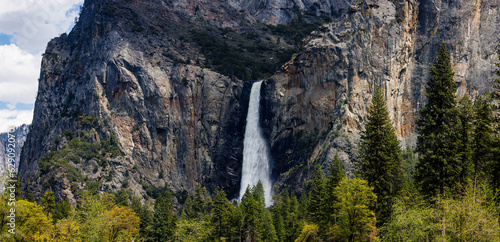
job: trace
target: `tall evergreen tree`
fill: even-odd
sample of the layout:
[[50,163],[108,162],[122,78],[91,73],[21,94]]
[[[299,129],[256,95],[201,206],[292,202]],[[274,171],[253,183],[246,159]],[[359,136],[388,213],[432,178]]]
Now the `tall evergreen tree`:
[[345,173],[342,164],[337,152],[335,155],[330,166],[330,170],[329,175],[326,182],[326,199],[325,203],[328,218],[328,225],[329,227],[335,223],[335,219],[337,215],[337,212],[335,208],[335,204],[338,199],[335,195],[334,190],[339,184],[345,176]]
[[459,138],[457,144],[457,161],[460,167],[459,182],[464,188],[468,180],[472,178],[473,173],[472,156],[472,142],[473,120],[474,119],[472,102],[466,94],[459,102],[458,110],[457,135]]
[[286,239],[285,219],[288,215],[288,206],[287,208],[288,198],[287,199],[288,194],[286,190],[282,192],[273,196],[273,200],[272,211],[273,222],[279,241],[285,241]]
[[312,179],[312,183],[311,188],[309,192],[309,199],[308,210],[311,220],[315,223],[320,226],[320,231],[326,229],[328,211],[326,209],[326,180],[323,172],[320,166],[316,165],[314,173]]
[[493,147],[493,158],[491,162],[488,167],[490,172],[489,173],[491,186],[495,189],[497,195],[496,198],[497,201],[500,202],[500,51],[498,54],[499,62],[495,63],[497,67],[496,74],[498,76],[494,80],[493,89],[494,87],[493,97],[496,103],[494,107],[494,121],[493,126],[494,130],[493,137],[494,135],[492,149]]
[[377,87],[372,98],[372,103],[369,109],[364,131],[361,134],[361,138],[359,146],[359,152],[360,172],[362,177],[367,180],[370,186],[374,187],[374,191],[377,195],[377,202],[376,213],[378,222],[382,223],[387,221],[390,218],[393,201],[402,192],[406,185],[406,179],[402,161],[402,153],[400,145],[391,122],[384,97],[380,87]]
[[259,181],[256,186],[252,187],[248,187],[242,198],[241,203],[242,210],[243,214],[243,228],[244,232],[243,236],[244,240],[249,241],[273,241],[277,240],[276,232],[273,224],[271,215],[267,209],[265,209],[265,201],[264,190],[261,182]]
[[56,208],[56,203],[53,191],[46,191],[41,198],[41,203],[39,204],[43,207],[43,211],[45,215],[49,216],[53,216]]
[[153,226],[153,237],[155,241],[167,241],[172,238],[174,234],[176,226],[177,219],[177,215],[173,211],[171,196],[170,194],[165,194],[168,196],[164,197],[165,196],[161,195],[156,199],[154,207]]
[[299,236],[301,229],[302,221],[301,223],[300,216],[300,205],[295,193],[291,192],[288,202],[284,205],[288,208],[288,211],[285,217],[286,235],[287,240],[285,241],[293,241]]
[[197,217],[200,218],[205,214],[207,214],[210,210],[211,204],[212,202],[207,190],[198,183],[195,192],[193,199],[193,210]]
[[445,189],[453,186],[458,179],[460,172],[460,167],[457,160],[456,149],[457,136],[456,138],[455,126],[457,121],[456,97],[455,93],[456,85],[453,79],[454,74],[450,60],[450,55],[443,42],[440,48],[437,58],[430,70],[431,78],[427,83],[426,88],[426,95],[428,102],[420,112],[420,117],[417,121],[418,129],[417,151],[419,154],[419,163],[416,170],[416,181],[424,195],[430,198],[438,194],[445,195]]
[[213,210],[212,223],[215,229],[215,234],[216,234],[215,238],[218,240],[223,237],[226,237],[228,233],[228,229],[226,228],[227,224],[226,219],[225,217],[228,211],[229,201],[227,200],[226,193],[222,190],[216,190],[215,193],[213,203]]
[[153,215],[152,213],[146,204],[143,205],[140,198],[138,196],[134,195],[131,202],[131,207],[135,213],[139,216],[140,220],[139,229],[140,236],[144,238],[148,236],[147,232],[148,233],[150,229],[153,222]]
[[127,190],[122,188],[118,193],[115,198],[115,201],[118,206],[129,206],[129,196]]
[[474,178],[482,178],[485,173],[487,169],[487,165],[490,164],[492,157],[493,159],[492,148],[493,142],[492,138],[493,128],[492,130],[493,120],[493,115],[491,105],[490,103],[491,101],[489,93],[486,93],[484,97],[479,95],[474,102],[474,124],[472,148],[473,148],[473,164]]

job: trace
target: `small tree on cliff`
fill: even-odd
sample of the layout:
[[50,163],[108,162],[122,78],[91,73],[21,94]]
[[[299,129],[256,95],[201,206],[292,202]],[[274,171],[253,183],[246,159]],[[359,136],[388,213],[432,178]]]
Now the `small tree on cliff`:
[[457,122],[456,94],[455,96],[456,85],[453,79],[454,74],[450,60],[450,55],[443,42],[440,48],[437,58],[430,70],[431,78],[428,82],[426,88],[426,95],[428,102],[420,112],[420,117],[417,121],[418,129],[417,151],[419,154],[419,163],[416,170],[416,180],[422,192],[428,197],[433,197],[438,194],[445,195],[445,189],[453,186],[457,180],[461,172],[457,157],[457,135],[455,131],[455,126]]
[[390,219],[392,205],[394,200],[403,190],[406,186],[406,179],[403,166],[402,151],[394,129],[392,125],[383,95],[380,87],[377,87],[372,98],[372,103],[369,109],[364,131],[361,134],[361,138],[359,146],[359,158],[360,164],[359,171],[362,177],[367,180],[370,186],[374,187],[374,191],[378,197],[377,201],[376,212],[378,222],[383,223]]

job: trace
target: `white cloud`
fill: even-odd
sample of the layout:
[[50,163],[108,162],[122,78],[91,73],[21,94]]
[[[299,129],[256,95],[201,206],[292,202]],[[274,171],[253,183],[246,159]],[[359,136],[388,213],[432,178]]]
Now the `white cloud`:
[[17,46],[12,44],[10,45],[0,45],[0,101],[7,102],[14,106],[17,103],[34,103],[37,91],[37,87],[41,60],[41,54],[34,55],[22,50]]
[[43,50],[49,40],[67,31],[73,25],[75,17],[77,17],[79,10],[74,9],[75,5],[81,5],[84,0],[49,0],[45,1],[33,0],[3,0],[0,12],[0,33],[13,35],[12,41],[23,49],[33,53],[37,53]]
[[29,124],[32,122],[33,116],[33,110],[11,110],[4,109],[0,110],[0,133],[7,132],[10,128],[19,126],[23,124]]
[[2,0],[0,11],[0,34],[12,36],[10,45],[0,45],[0,102],[6,102],[9,109],[0,110],[0,132],[5,132],[10,125],[18,126],[24,123],[31,123],[33,115],[33,111],[19,110],[15,110],[17,103],[34,103],[36,97],[41,60],[41,55],[44,51],[48,42],[51,39],[69,30],[73,26],[75,17],[77,17],[79,10],[77,6],[82,4],[84,0]]

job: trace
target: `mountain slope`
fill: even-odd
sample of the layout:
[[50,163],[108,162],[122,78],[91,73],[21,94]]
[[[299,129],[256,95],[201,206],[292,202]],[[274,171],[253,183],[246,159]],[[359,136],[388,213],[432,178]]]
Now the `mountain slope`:
[[445,41],[451,51],[460,94],[483,92],[490,83],[498,46],[498,2],[491,0],[476,1],[398,0],[334,1],[287,1],[105,0],[85,1],[80,18],[71,33],[54,39],[48,45],[43,60],[33,124],[21,156],[20,175],[24,182],[24,189],[37,197],[45,190],[54,190],[57,198],[77,196],[83,188],[106,191],[128,188],[143,195],[165,185],[176,192],[192,192],[198,182],[210,189],[224,188],[230,197],[236,197],[240,182],[244,126],[251,80],[266,79],[261,96],[262,126],[270,143],[273,160],[273,176],[279,188],[287,186],[298,191],[303,189],[314,163],[320,163],[326,169],[335,152],[339,152],[348,173],[352,173],[355,162],[355,146],[374,87],[382,86],[397,133],[405,143],[411,144],[414,136],[414,121],[424,100],[423,89],[438,43]]
[[305,48],[287,64],[285,70],[277,74],[267,82],[265,99],[267,132],[275,162],[274,175],[279,186],[297,186],[299,190],[312,171],[315,163],[320,163],[325,171],[338,151],[348,173],[352,173],[355,166],[357,140],[375,87],[381,86],[397,133],[404,145],[414,144],[415,132],[415,122],[419,110],[425,102],[424,87],[429,77],[428,72],[441,41],[447,44],[452,56],[459,97],[467,94],[473,97],[485,91],[491,84],[500,41],[498,14],[498,1],[435,1],[429,0],[415,1],[366,0],[351,4],[349,12],[313,34],[305,40]]

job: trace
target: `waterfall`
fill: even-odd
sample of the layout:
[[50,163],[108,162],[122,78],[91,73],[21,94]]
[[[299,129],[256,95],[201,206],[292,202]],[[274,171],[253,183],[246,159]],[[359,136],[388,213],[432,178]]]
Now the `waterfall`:
[[243,161],[241,185],[239,200],[241,200],[246,190],[247,186],[252,186],[257,184],[260,179],[263,186],[265,195],[266,206],[270,206],[272,203],[271,190],[272,186],[270,176],[270,166],[269,151],[261,129],[259,123],[260,118],[259,115],[260,93],[262,81],[258,81],[252,85],[247,116],[247,120],[244,139]]

